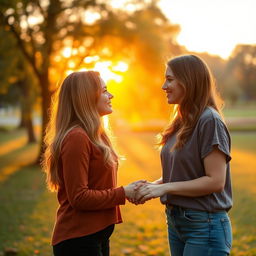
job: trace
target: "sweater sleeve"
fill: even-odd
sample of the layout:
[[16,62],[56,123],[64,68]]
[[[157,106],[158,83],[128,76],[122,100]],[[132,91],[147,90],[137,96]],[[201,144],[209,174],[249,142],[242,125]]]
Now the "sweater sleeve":
[[72,207],[79,210],[96,210],[112,208],[118,205],[125,204],[125,193],[123,187],[104,189],[106,190],[96,190],[88,188],[88,172],[89,168],[90,156],[92,150],[89,139],[86,135],[81,132],[74,133],[68,134],[66,138],[64,139],[61,152],[63,168],[63,174],[64,184],[68,199]]

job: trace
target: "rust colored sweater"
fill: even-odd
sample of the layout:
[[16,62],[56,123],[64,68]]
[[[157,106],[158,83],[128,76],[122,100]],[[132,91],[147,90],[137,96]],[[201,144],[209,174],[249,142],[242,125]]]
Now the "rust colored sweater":
[[103,163],[103,157],[102,153],[89,139],[85,131],[79,127],[75,127],[65,137],[62,144],[58,168],[61,184],[57,194],[59,205],[57,216],[52,239],[52,244],[55,245],[62,241],[69,239],[83,236],[94,233],[103,229],[112,224],[122,223],[119,205],[125,204],[125,193],[123,187],[116,187],[117,166],[105,166]]

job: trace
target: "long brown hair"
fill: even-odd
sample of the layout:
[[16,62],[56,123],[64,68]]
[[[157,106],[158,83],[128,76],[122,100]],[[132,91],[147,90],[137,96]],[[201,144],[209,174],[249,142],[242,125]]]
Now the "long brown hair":
[[177,139],[175,144],[172,149],[178,149],[182,148],[192,133],[195,126],[200,116],[207,106],[214,108],[222,117],[221,109],[222,101],[216,90],[215,82],[212,74],[209,68],[205,62],[197,56],[193,55],[182,55],[174,58],[167,62],[168,67],[172,70],[174,76],[182,87],[184,91],[184,96],[180,104],[175,109],[175,116],[173,120],[162,133],[159,144],[161,146],[165,144],[170,136],[177,133]]
[[50,120],[46,130],[46,134],[44,140],[46,147],[42,163],[43,168],[47,175],[47,182],[48,188],[52,191],[56,191],[60,184],[58,169],[58,162],[60,155],[62,141],[68,132],[74,127],[78,126],[85,130],[91,142],[100,148],[103,153],[105,164],[112,164],[114,161],[114,157],[115,153],[111,145],[111,142],[104,129],[96,105],[102,88],[100,78],[98,72],[90,71],[85,71],[81,72],[75,72],[66,77],[53,98],[52,103]]

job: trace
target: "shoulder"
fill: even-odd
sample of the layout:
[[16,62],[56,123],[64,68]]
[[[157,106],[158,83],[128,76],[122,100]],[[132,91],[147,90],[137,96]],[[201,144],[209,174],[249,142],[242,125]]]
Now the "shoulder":
[[203,112],[200,117],[199,120],[202,123],[212,120],[219,121],[223,122],[223,121],[220,115],[215,109],[211,107],[207,107]]
[[216,110],[211,107],[207,107],[202,114],[199,119],[198,124],[199,133],[205,133],[209,134],[210,133],[214,133],[218,132],[227,134],[229,138],[229,132],[227,127],[225,123],[220,115]]
[[72,130],[67,131],[65,138],[70,138],[68,139],[77,138],[81,138],[90,140],[89,139],[89,138],[85,130],[80,127],[75,127],[71,129]]
[[86,146],[88,147],[91,143],[89,138],[85,130],[84,130],[80,127],[75,127],[65,133],[62,144],[63,147],[68,146],[73,146],[77,147],[77,148]]
[[226,128],[224,121],[221,116],[215,109],[211,107],[207,107],[203,112],[200,117],[198,121],[198,128],[201,129],[202,129],[207,126],[219,126],[223,128],[225,127]]

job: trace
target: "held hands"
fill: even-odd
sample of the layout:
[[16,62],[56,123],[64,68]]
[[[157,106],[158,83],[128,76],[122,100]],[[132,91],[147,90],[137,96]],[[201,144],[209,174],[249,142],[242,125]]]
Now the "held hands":
[[129,202],[130,202],[137,205],[139,204],[143,204],[147,201],[151,199],[159,197],[165,194],[166,193],[165,184],[161,184],[148,182],[145,180],[141,180],[128,184],[130,185],[124,187],[126,196]]

